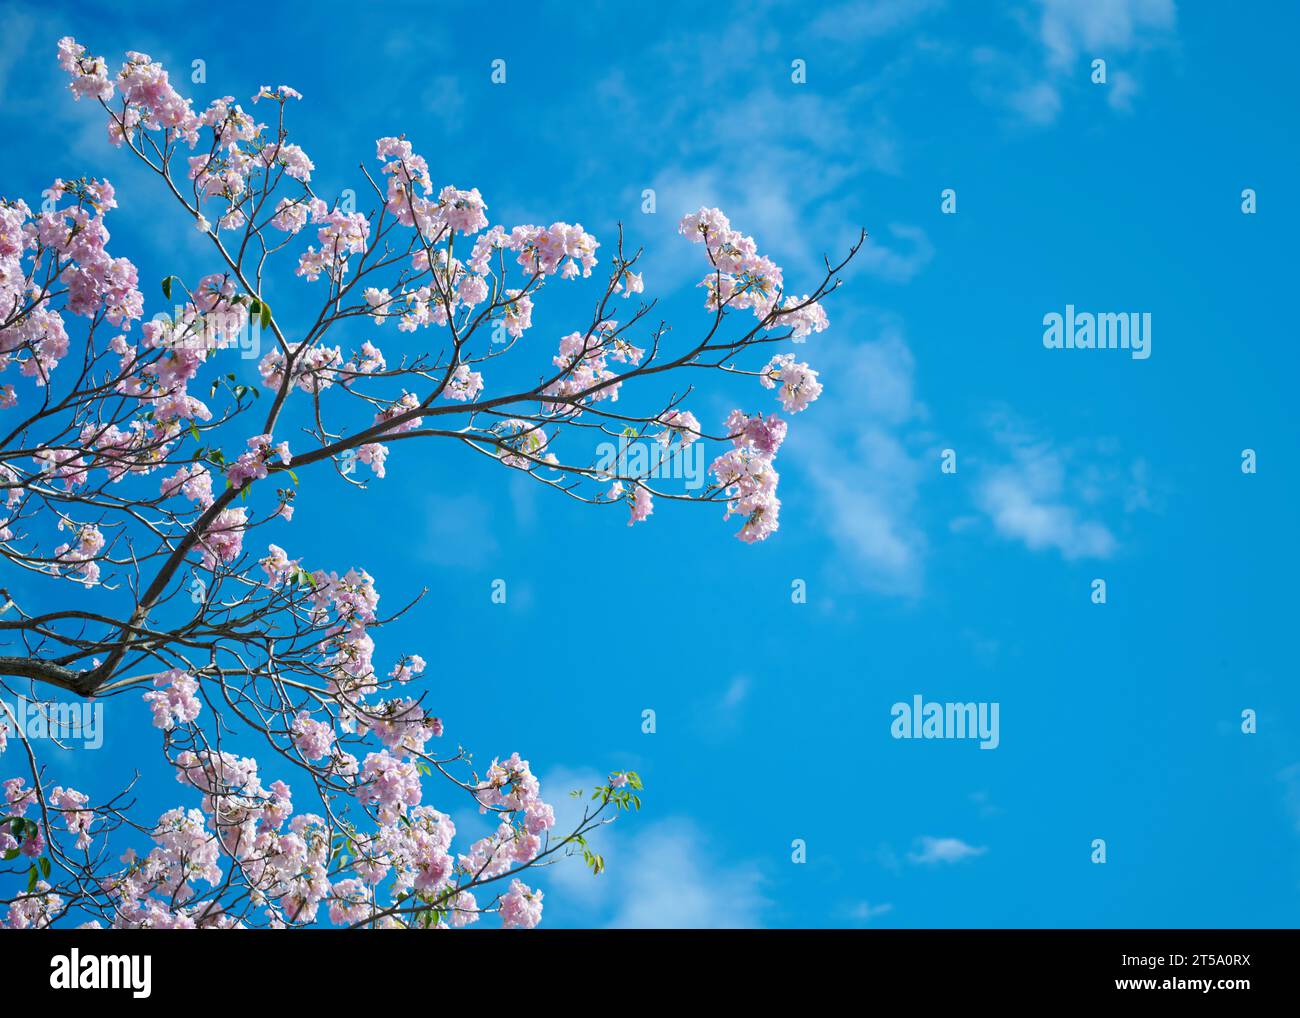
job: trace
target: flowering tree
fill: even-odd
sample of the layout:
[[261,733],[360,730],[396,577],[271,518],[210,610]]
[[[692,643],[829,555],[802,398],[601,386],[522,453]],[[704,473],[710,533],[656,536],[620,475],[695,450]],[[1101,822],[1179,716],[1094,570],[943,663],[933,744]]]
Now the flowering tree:
[[[592,276],[599,243],[579,225],[490,227],[479,191],[434,186],[427,163],[403,137],[377,140],[378,173],[363,170],[366,212],[312,190],[313,163],[285,129],[295,89],[262,87],[253,98],[272,123],[262,124],[227,96],[198,113],[150,57],[131,52],[115,78],[70,37],[57,47],[74,96],[103,106],[111,141],[152,170],[210,245],[214,271],[194,281],[168,276],[161,290],[173,309],[148,320],[135,266],[107,249],[114,190],[106,179],[56,180],[38,213],[20,199],[0,199],[0,369],[24,376],[0,387],[0,554],[14,572],[2,593],[0,679],[10,723],[0,731],[8,771],[0,817],[0,913],[6,926],[224,927],[246,925],[460,926],[496,911],[506,926],[535,926],[543,897],[518,877],[524,870],[579,852],[600,872],[586,835],[621,810],[639,808],[639,777],[619,772],[590,794],[578,827],[561,833],[528,763],[515,753],[479,773],[464,750],[435,752],[443,728],[419,689],[426,662],[413,651],[376,663],[374,634],[403,611],[383,615],[371,576],[356,565],[341,573],[291,557],[288,537],[301,471],[329,467],[351,485],[383,477],[391,448],[418,439],[448,439],[577,500],[626,507],[631,524],[647,519],[657,499],[716,503],[748,542],[765,540],[778,526],[776,455],[788,426],[776,413],[734,411],[710,434],[685,404],[699,368],[755,377],[793,415],[820,395],[817,373],[785,351],[746,369],[745,354],[826,328],[822,299],[837,287],[841,261],[805,296],[786,295],[780,270],[714,208],[686,215],[679,232],[703,249],[708,326],[701,337],[670,351],[666,325],[650,326],[642,283],[619,237],[594,314],[544,355],[520,351],[543,371],[529,386],[492,385],[494,363],[524,346],[538,295],[561,280]],[[13,709],[49,711],[58,698],[100,698],[141,693],[187,802],[156,819],[132,817],[127,792],[103,803],[56,784]],[[669,491],[646,475],[591,460],[595,435],[645,439],[670,452],[704,441],[720,448],[701,491]],[[454,853],[452,819],[429,804],[425,778],[443,778],[497,822],[496,832]],[[283,254],[319,309],[292,322],[277,314],[268,281]],[[263,387],[242,384],[228,362],[254,341]],[[62,584],[58,611],[28,609],[22,592]],[[291,781],[269,779],[249,749]],[[348,348],[336,336],[373,336]]]

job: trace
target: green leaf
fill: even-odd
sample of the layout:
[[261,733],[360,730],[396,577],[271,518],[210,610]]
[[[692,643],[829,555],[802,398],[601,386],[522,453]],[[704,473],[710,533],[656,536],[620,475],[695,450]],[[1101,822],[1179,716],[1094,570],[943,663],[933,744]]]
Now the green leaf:
[[29,893],[34,890],[38,879],[38,871],[36,866],[32,865],[29,870],[28,876],[27,889]]
[[48,857],[42,857],[39,864],[42,876],[46,878],[50,877],[51,867]]
[[262,301],[261,307],[260,320],[262,329],[266,329],[270,326],[272,318],[271,311],[268,305]]
[[172,280],[177,277],[170,275],[163,279],[161,285],[165,298],[171,299],[172,285]]

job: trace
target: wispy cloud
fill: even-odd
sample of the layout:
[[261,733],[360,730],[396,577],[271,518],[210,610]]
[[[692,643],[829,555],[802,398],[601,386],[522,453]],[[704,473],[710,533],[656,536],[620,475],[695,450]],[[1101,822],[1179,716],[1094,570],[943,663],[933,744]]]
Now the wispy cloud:
[[[1176,20],[1174,0],[1038,0],[1033,7],[1019,11],[1019,19],[1028,32],[1027,49],[1003,50],[985,46],[973,49],[971,60],[976,72],[975,92],[989,102],[1007,107],[1020,120],[1036,127],[1053,123],[1063,109],[1066,93],[1076,93],[1086,87],[1105,87],[1108,107],[1119,112],[1129,112],[1139,91],[1138,65],[1143,52],[1171,39]],[[1105,85],[1094,85],[1089,74],[1092,59],[1106,60],[1107,72]]]
[[[579,924],[615,928],[745,928],[761,926],[769,901],[764,892],[764,880],[757,866],[745,861],[718,857],[706,834],[691,820],[675,816],[646,824],[645,818],[627,817],[597,834],[594,844],[609,862],[606,872],[595,879],[577,858],[566,858],[545,870],[545,881],[563,890],[565,901],[580,915]],[[571,788],[588,788],[601,779],[591,770],[557,770],[544,776],[542,783],[556,807],[557,829],[570,830],[581,814],[580,802],[562,793]]]
[[1046,82],[1041,81],[1032,83],[1013,92],[1008,99],[1009,106],[1030,123],[1041,125],[1051,123],[1059,113],[1062,105],[1060,94],[1056,87]]
[[1109,462],[1085,462],[1086,455],[1095,454],[1114,459],[1106,443],[1060,448],[1001,417],[995,425],[997,441],[1009,453],[1010,459],[987,467],[975,490],[975,503],[1001,537],[1022,542],[1032,550],[1055,550],[1067,560],[1111,557],[1120,544],[1106,516],[1114,518],[1151,506],[1146,463],[1137,460],[1125,476]]
[[894,909],[891,903],[873,904],[867,901],[863,901],[855,904],[848,910],[850,917],[858,922],[866,924],[874,919],[889,913]]
[[976,499],[1001,535],[1024,542],[1031,550],[1055,549],[1066,559],[1093,557],[1107,558],[1115,551],[1117,541],[1105,523],[1082,518],[1078,511],[1063,500],[1063,467],[1059,457],[1045,449],[1020,452],[1015,464],[999,468],[981,485]]
[[747,865],[711,866],[703,849],[704,838],[693,824],[683,820],[657,824],[632,838],[630,850],[623,855],[625,875],[617,910],[608,925],[615,928],[738,928],[758,926],[767,901],[762,892],[762,879],[756,868]]
[[20,7],[5,11],[5,29],[0,45],[0,99],[9,100],[8,91],[10,79],[18,62],[30,49],[37,26],[37,19],[29,12]]
[[919,843],[919,850],[908,854],[908,861],[920,865],[951,864],[982,855],[987,851],[986,847],[973,846],[957,838],[948,837],[938,838],[930,836],[923,836],[918,839]]
[[1039,35],[1047,54],[1049,67],[1065,71],[1071,70],[1081,56],[1104,58],[1127,53],[1141,47],[1152,35],[1157,36],[1173,29],[1176,15],[1174,0],[1040,0]]
[[906,28],[914,28],[918,22],[944,6],[943,0],[875,0],[871,2],[851,1],[830,6],[814,19],[810,27],[812,35],[830,40],[856,43],[892,34]]
[[789,454],[811,483],[822,520],[834,542],[855,562],[853,574],[868,586],[886,593],[915,594],[921,586],[926,539],[914,515],[923,468],[909,441],[912,429],[927,413],[914,394],[912,355],[896,322],[877,321],[878,338],[862,341],[863,324],[851,321],[840,328],[855,335],[852,344],[833,340],[816,348],[816,362],[834,387],[817,403],[816,412],[790,429]]

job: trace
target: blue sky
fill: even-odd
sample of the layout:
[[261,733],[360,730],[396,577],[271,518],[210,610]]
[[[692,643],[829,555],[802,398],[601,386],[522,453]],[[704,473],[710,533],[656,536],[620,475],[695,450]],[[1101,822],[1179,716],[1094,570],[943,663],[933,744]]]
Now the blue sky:
[[[782,527],[766,544],[743,546],[715,507],[661,505],[648,523],[629,530],[623,512],[581,506],[457,450],[404,442],[366,492],[308,477],[282,545],[327,568],[367,567],[389,605],[430,590],[380,646],[418,648],[430,662],[431,699],[454,739],[486,759],[520,749],[554,795],[618,768],[638,769],[646,780],[645,812],[606,831],[607,876],[559,866],[543,877],[549,925],[978,926],[1291,926],[1300,902],[1300,708],[1290,624],[1297,562],[1294,323],[1288,318],[1295,262],[1295,12],[1270,3],[1225,8],[1160,0],[959,3],[887,1],[823,5],[583,7],[504,3],[488,24],[468,6],[316,5],[310,17],[249,7],[251,30],[229,31],[241,4],[190,10],[123,4],[4,5],[0,172],[4,194],[34,197],[54,176],[107,175],[119,190],[112,249],[137,261],[143,280],[212,269],[197,235],[104,135],[100,116],[65,93],[53,46],[66,33],[111,61],[136,48],[178,70],[205,59],[208,84],[187,86],[197,105],[284,81],[304,92],[290,129],[314,160],[319,193],[356,185],[377,136],[406,132],[440,184],[480,188],[494,223],[578,221],[610,247],[618,221],[645,253],[645,284],[678,334],[701,328],[699,251],[675,235],[681,213],[716,203],[804,290],[864,225],[872,237],[828,307],[832,327],[800,349],[827,386],[781,450]],[[891,738],[891,705],[919,694],[932,701],[999,702],[1001,744]],[[1042,316],[1065,309],[1152,314],[1152,355],[1044,348]],[[130,697],[109,704],[110,743],[94,757],[62,758],[67,781],[104,790],[161,759],[130,755],[149,734],[147,709]],[[540,301],[531,335],[546,351],[595,300],[595,280]],[[308,285],[287,275],[270,291],[278,316],[291,317]],[[735,405],[735,388],[706,389],[694,406],[703,421]],[[176,804],[168,775],[141,788],[145,809]],[[477,820],[460,805],[437,802],[473,832]],[[495,578],[509,583],[506,606],[488,598]],[[1089,861],[1094,838],[1106,839],[1106,865]],[[1242,189],[1256,190],[1258,213],[1242,214]],[[941,450],[956,451],[957,473],[940,473]],[[1090,602],[1093,579],[1107,581],[1107,604]],[[1244,448],[1257,450],[1258,473],[1242,474]],[[488,80],[496,58],[507,61],[506,85]],[[1107,61],[1107,83],[1089,80],[1094,58]],[[656,190],[657,214],[641,213],[643,189]],[[790,603],[793,580],[806,581],[807,604]],[[1239,730],[1246,708],[1258,712],[1257,734]],[[642,710],[657,712],[656,734],[641,733]],[[957,214],[940,212],[945,188],[956,191]],[[806,83],[791,82],[791,61],[806,61]]]

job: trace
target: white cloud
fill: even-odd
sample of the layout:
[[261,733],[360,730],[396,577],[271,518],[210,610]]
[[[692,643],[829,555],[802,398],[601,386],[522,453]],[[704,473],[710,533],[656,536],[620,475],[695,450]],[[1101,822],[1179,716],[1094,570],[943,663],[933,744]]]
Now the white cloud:
[[856,904],[849,909],[850,916],[857,921],[864,924],[868,923],[873,919],[893,911],[893,905],[889,903],[874,905],[867,901],[863,901]]
[[[763,892],[763,879],[756,865],[720,857],[693,821],[674,817],[647,824],[642,817],[626,816],[591,837],[594,849],[606,858],[607,870],[595,878],[578,858],[565,858],[546,868],[537,880],[554,889],[556,900],[582,914],[584,924],[617,928],[743,928],[760,926],[768,901]],[[541,783],[556,811],[556,831],[571,831],[582,816],[583,801],[566,794],[574,788],[589,789],[605,779],[592,770],[557,769],[545,775]]]
[[988,848],[972,846],[957,838],[939,838],[928,836],[923,836],[918,839],[920,843],[920,851],[908,854],[909,861],[921,865],[932,865],[942,863],[954,863],[984,854]]
[[1131,112],[1133,99],[1137,95],[1139,88],[1135,76],[1125,71],[1119,70],[1111,73],[1108,78],[1107,101],[1111,108],[1121,112]]
[[691,822],[680,820],[661,822],[632,837],[629,850],[621,854],[621,892],[617,910],[608,925],[615,928],[740,928],[760,926],[760,914],[767,902],[761,891],[762,878],[755,868],[741,864],[710,866],[702,837]]
[[1042,15],[1039,28],[1041,40],[1047,51],[1049,65],[1069,71],[1079,56],[1108,58],[1112,54],[1126,53],[1138,47],[1146,36],[1173,30],[1175,19],[1174,0],[1040,0]]
[[906,506],[915,501],[914,476],[917,468],[897,439],[875,428],[862,433],[848,465],[837,464],[834,460],[845,452],[823,449],[814,454],[809,474],[834,541],[850,552],[864,569],[859,575],[875,588],[898,593],[914,593],[919,585],[924,536],[907,521]]
[[1076,509],[1053,497],[1060,494],[1061,484],[1051,476],[1059,469],[1059,461],[1050,456],[1036,462],[1016,467],[1002,468],[981,487],[978,500],[1001,535],[1023,541],[1031,550],[1056,549],[1067,559],[1091,557],[1108,558],[1116,548],[1116,539],[1103,523],[1081,519]]
[[1001,536],[1022,542],[1032,550],[1054,549],[1067,559],[1110,557],[1119,543],[1107,523],[1085,517],[1076,503],[1095,504],[1105,496],[1105,475],[1095,471],[1077,470],[1074,478],[1067,477],[1067,453],[1055,450],[1050,443],[1004,429],[999,439],[1011,448],[1012,462],[993,467],[978,485],[974,500]]
[[864,341],[858,338],[863,330],[852,320],[832,326],[837,334],[853,335],[853,342],[833,338],[817,345],[812,361],[827,380],[827,391],[808,415],[792,421],[789,439],[783,453],[803,471],[829,535],[854,564],[852,574],[866,585],[886,593],[915,594],[921,585],[926,540],[913,515],[924,470],[906,442],[908,429],[927,413],[916,399],[913,387],[914,359],[898,328],[887,320],[879,329],[879,339]]
[[1061,99],[1058,90],[1048,82],[1037,82],[1019,90],[1012,94],[1009,101],[1011,108],[1021,115],[1024,119],[1034,124],[1042,125],[1051,123],[1059,113],[1061,106]]
[[[976,72],[975,92],[987,101],[1008,107],[1021,121],[1038,127],[1053,123],[1062,110],[1066,93],[1087,88],[1105,88],[1107,105],[1118,112],[1129,112],[1139,89],[1137,70],[1144,52],[1170,38],[1175,26],[1174,0],[1037,0],[1035,18],[1026,11],[1020,19],[1029,32],[1029,46],[1039,47],[1039,56],[983,46],[971,51],[971,60]],[[1106,60],[1107,78],[1105,85],[1094,85],[1090,79],[1092,59]]]

